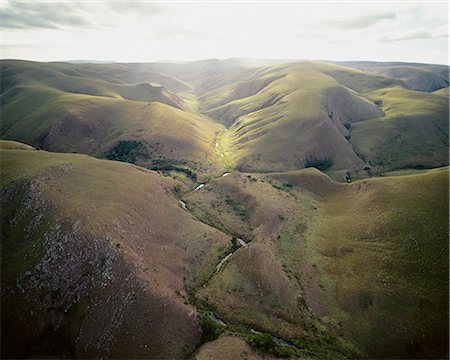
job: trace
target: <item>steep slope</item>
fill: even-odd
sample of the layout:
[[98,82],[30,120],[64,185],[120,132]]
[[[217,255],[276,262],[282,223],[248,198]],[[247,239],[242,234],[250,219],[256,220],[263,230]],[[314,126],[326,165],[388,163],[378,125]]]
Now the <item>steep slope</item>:
[[[216,176],[223,167],[253,172],[289,171],[314,166],[341,181],[349,177],[365,177],[398,168],[443,166],[447,164],[448,104],[444,96],[425,97],[430,100],[430,105],[423,106],[420,94],[407,89],[427,78],[432,74],[445,80],[445,67],[423,64],[369,63],[349,63],[353,68],[322,62],[273,63],[263,60],[228,59],[224,60],[208,60],[179,64],[171,63],[129,64],[87,64],[39,63],[20,61],[2,61],[2,120],[0,138],[22,141],[47,150],[85,153],[97,156],[133,162],[157,169],[180,169],[193,179],[198,175],[200,179]],[[392,157],[399,131],[403,133],[399,157]],[[388,106],[388,102],[403,107],[403,113],[394,114]],[[174,92],[147,81],[158,80]],[[224,124],[230,130],[224,133],[222,125],[213,122]],[[421,131],[427,132],[427,137],[419,136]]]
[[236,234],[250,243],[233,254],[208,284],[195,295],[208,303],[231,328],[249,339],[253,329],[281,337],[294,346],[286,348],[291,355],[299,357],[340,358],[446,358],[448,349],[448,323],[440,321],[448,316],[448,167],[408,176],[385,177],[346,184],[336,183],[317,170],[310,169],[262,175],[235,173],[212,182],[184,199],[193,213],[203,221]]
[[406,84],[407,88],[414,90],[431,92],[449,86],[448,76],[446,77],[432,70],[411,66],[397,66],[373,70],[375,72],[392,78],[401,79]]
[[[407,84],[406,79],[398,79],[365,71],[319,62],[304,62],[295,64],[272,66],[258,69],[235,84],[222,86],[200,97],[200,111],[230,127],[229,131],[222,137],[234,159],[235,166],[242,171],[260,172],[293,170],[314,165],[342,182],[349,173],[365,176],[394,168],[443,166],[448,164],[448,145],[445,140],[448,136],[448,99],[406,90]],[[398,157],[392,155],[393,147],[388,145],[400,134],[403,138]],[[379,160],[386,157],[394,160],[384,162]],[[366,146],[366,142],[378,142],[374,145]],[[419,136],[423,130],[428,136]],[[397,107],[397,114],[391,109]]]
[[[155,89],[163,94],[166,90],[148,84],[128,85],[108,83],[108,87],[103,87],[103,80],[61,74],[66,65],[37,65],[35,63],[6,61],[1,63],[5,70],[2,74],[2,120],[0,130],[1,138],[13,139],[25,142],[37,147],[52,151],[85,153],[101,157],[110,157],[122,143],[139,146],[141,156],[133,161],[152,167],[153,160],[166,162],[178,167],[182,166],[201,176],[217,172],[220,167],[214,148],[214,137],[221,127],[213,122],[198,115],[190,113],[161,102],[161,97],[151,97]],[[81,85],[95,87],[95,91],[79,90],[85,93],[76,93],[74,87]],[[129,154],[119,155],[117,159],[121,160]],[[63,69],[52,69],[57,66]],[[76,67],[71,71],[79,71]]]
[[62,63],[38,63],[13,60],[15,61],[4,60],[1,62],[2,76],[2,94],[10,90],[15,86],[25,86],[42,85],[70,93],[75,93],[89,95],[110,97],[129,100],[142,101],[156,101],[179,108],[183,107],[182,99],[160,86],[151,85],[147,82],[127,83],[118,83],[116,79],[107,81],[98,76],[99,74],[86,73],[81,65],[77,65]]
[[[231,126],[227,136],[234,152],[236,165],[241,171],[283,171],[297,169],[313,164],[335,171],[346,169],[357,170],[364,164],[354,152],[347,138],[349,125],[352,121],[360,121],[383,115],[376,105],[361,97],[356,93],[341,85],[332,77],[325,73],[343,69],[334,66],[320,63],[300,63],[289,65],[268,67],[257,71],[250,77],[241,81],[237,85],[224,87],[201,98],[201,110],[225,124]],[[222,99],[234,99],[222,105]]]
[[337,64],[350,67],[400,80],[401,80],[406,88],[413,90],[430,92],[444,87],[448,87],[449,83],[449,70],[447,65],[412,63],[390,62],[352,61],[347,62],[334,62]]
[[443,166],[448,164],[448,139],[449,99],[438,95],[408,90],[401,87],[392,87],[368,93],[368,98],[379,104],[385,116],[353,124],[351,140],[357,152],[370,164],[367,168],[373,167],[372,171],[381,169],[388,170],[398,168],[426,168]]
[[448,317],[448,184],[448,167],[417,175],[374,179],[342,186],[340,190],[329,196],[308,231],[306,240],[309,245],[311,258],[320,270],[328,299],[329,319],[341,329],[343,336],[353,339],[370,358],[448,358],[448,323],[441,320]]
[[2,356],[7,358],[44,356],[94,358],[185,358],[201,340],[202,331],[196,316],[196,309],[187,304],[187,294],[210,276],[222,251],[231,242],[228,237],[198,221],[181,208],[171,192],[176,183],[153,172],[128,164],[96,159],[84,155],[58,154],[32,150],[4,149],[0,150],[2,177],[1,249],[2,283],[1,311],[2,333]]

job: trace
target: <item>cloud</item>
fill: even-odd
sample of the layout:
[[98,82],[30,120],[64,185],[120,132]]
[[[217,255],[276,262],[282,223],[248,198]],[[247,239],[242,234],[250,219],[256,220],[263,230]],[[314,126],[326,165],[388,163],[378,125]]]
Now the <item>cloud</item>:
[[439,29],[422,29],[409,32],[405,33],[395,36],[385,36],[378,39],[381,42],[397,42],[413,40],[420,40],[433,39],[446,38],[449,36],[446,29],[441,28]]
[[134,15],[139,17],[151,15],[160,14],[164,12],[164,9],[160,5],[156,3],[142,2],[135,2],[131,3],[126,1],[113,1],[108,4],[109,8],[114,12],[121,14],[125,13]]
[[325,25],[332,28],[345,29],[362,29],[370,27],[380,22],[387,20],[396,19],[396,13],[390,12],[392,13],[384,13],[373,15],[362,16],[344,20],[334,21],[327,22]]
[[15,2],[6,2],[6,5],[3,5],[0,14],[0,27],[4,29],[56,29],[66,27],[77,27],[90,25],[90,22],[81,13],[77,13],[80,6],[75,3],[47,3]]
[[175,29],[169,29],[167,30],[162,31],[158,31],[154,34],[151,34],[150,37],[156,36],[156,38],[161,39],[167,40],[172,39],[185,39],[189,38],[194,39],[203,40],[208,38],[208,34],[204,32],[187,29],[173,30]]

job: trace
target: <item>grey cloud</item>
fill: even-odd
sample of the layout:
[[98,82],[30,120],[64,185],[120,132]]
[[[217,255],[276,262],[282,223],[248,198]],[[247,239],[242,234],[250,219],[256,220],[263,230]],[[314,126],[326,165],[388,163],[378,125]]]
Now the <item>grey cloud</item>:
[[53,29],[65,27],[82,26],[86,26],[90,24],[81,13],[77,14],[77,10],[81,8],[77,3],[54,3],[8,2],[6,6],[3,6],[0,16],[0,26],[4,29],[21,29],[34,28]]
[[396,13],[383,13],[381,14],[371,15],[358,17],[351,19],[346,20],[332,21],[325,24],[326,26],[334,28],[345,29],[361,29],[370,27],[382,21],[386,20],[390,20],[396,18]]
[[448,37],[448,34],[442,33],[438,33],[428,30],[420,30],[422,31],[418,31],[403,35],[397,36],[386,36],[379,39],[382,42],[396,42],[412,40],[431,39],[444,38]]

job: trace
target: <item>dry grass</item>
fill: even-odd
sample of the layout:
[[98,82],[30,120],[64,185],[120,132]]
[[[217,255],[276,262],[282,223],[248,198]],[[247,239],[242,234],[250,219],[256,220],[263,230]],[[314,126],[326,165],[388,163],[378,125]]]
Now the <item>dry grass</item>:
[[[95,243],[93,239],[102,239],[102,243],[119,252],[113,267],[114,281],[104,288],[91,288],[97,295],[88,301],[89,307],[79,307],[74,317],[84,317],[83,323],[73,323],[92,337],[81,341],[93,342],[103,331],[102,326],[112,326],[119,322],[109,335],[118,340],[117,345],[109,345],[109,356],[154,357],[179,357],[192,350],[200,340],[200,330],[195,315],[195,308],[186,305],[188,293],[201,284],[210,276],[224,247],[229,244],[229,238],[218,231],[198,221],[180,207],[172,192],[174,182],[155,173],[129,164],[96,159],[83,155],[49,153],[41,151],[30,151],[1,149],[3,189],[12,189],[18,185],[18,179],[30,179],[33,185],[32,194],[40,194],[47,205],[41,209],[42,215],[54,224],[66,223],[71,224],[67,230],[71,234],[73,224],[83,236],[78,245],[88,251],[99,251],[91,248]],[[27,244],[41,244],[46,233],[38,231],[31,235],[20,234],[27,231],[35,220],[31,219],[29,224],[20,224],[22,230],[9,230],[2,235],[2,267],[22,261],[25,251],[36,251]],[[122,322],[115,311],[108,311],[108,302],[123,301],[127,304],[131,292],[136,294],[137,299],[134,307],[125,307]],[[9,211],[3,213],[2,224],[13,216],[15,210],[25,207],[19,195],[15,203],[8,204]],[[37,311],[29,320],[30,325],[40,321],[51,321],[45,315],[47,308],[43,306],[42,311]],[[55,262],[51,271],[57,273],[72,267],[72,257],[68,256],[64,265]],[[82,345],[77,344],[76,351],[78,355],[92,357],[100,354],[91,348],[87,353]],[[27,263],[24,269],[17,266],[19,273],[9,273],[13,280],[25,270],[32,270],[38,259],[33,263]],[[28,296],[17,300],[17,309],[27,312]],[[19,251],[15,243],[21,239],[27,239]],[[10,302],[5,298],[3,305],[13,314]],[[150,325],[144,335],[142,328],[145,322]],[[71,280],[76,286],[78,273]],[[29,337],[18,343],[23,347]],[[34,336],[40,336],[36,327]],[[126,334],[143,334],[136,337]],[[14,324],[20,328],[20,320]],[[100,351],[106,351],[107,344]],[[56,225],[47,231],[53,231]],[[3,285],[6,279],[2,276]]]

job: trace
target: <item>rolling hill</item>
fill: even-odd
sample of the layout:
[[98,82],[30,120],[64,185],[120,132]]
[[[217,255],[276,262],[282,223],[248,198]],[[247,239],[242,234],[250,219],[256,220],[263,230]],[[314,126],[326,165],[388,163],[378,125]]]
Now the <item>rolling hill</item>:
[[46,150],[62,152],[75,152],[110,158],[112,154],[117,153],[117,160],[125,159],[136,146],[139,150],[139,157],[134,162],[151,167],[154,162],[164,162],[171,165],[185,168],[201,176],[219,171],[220,165],[215,155],[214,142],[215,134],[221,130],[220,126],[198,114],[189,113],[182,109],[183,100],[162,87],[147,83],[133,84],[120,84],[103,80],[105,73],[100,70],[97,78],[92,78],[89,71],[92,66],[71,65],[48,64],[43,67],[36,63],[3,61],[2,66],[2,113],[1,132],[3,138],[18,140]]
[[449,114],[448,67],[430,64],[264,60],[235,58],[224,60],[213,59],[183,63],[109,64],[72,63],[1,60],[0,182],[1,200],[1,356],[7,358],[127,358],[171,359],[192,358],[293,359],[417,358],[438,359],[448,357],[448,264]]
[[202,189],[185,198],[188,207],[202,221],[249,241],[249,246],[240,249],[228,260],[229,264],[197,295],[213,306],[219,316],[230,326],[238,320],[257,330],[274,334],[294,344],[296,356],[318,356],[322,358],[445,358],[448,354],[448,325],[440,320],[448,317],[448,167],[406,176],[393,176],[360,181],[350,184],[338,184],[317,170],[307,169],[293,172],[258,175],[235,174],[211,182]]
[[177,358],[187,356],[201,340],[201,328],[196,317],[196,309],[186,302],[189,289],[200,285],[213,269],[216,258],[231,241],[227,236],[197,220],[180,208],[177,200],[172,193],[175,182],[154,172],[128,164],[91,158],[85,155],[52,153],[8,145],[1,148],[2,192],[2,308],[2,335],[2,357],[29,357],[44,356],[89,357]]
[[[363,176],[363,169],[378,173],[396,168],[444,166],[448,164],[447,144],[448,132],[448,100],[433,93],[414,92],[406,89],[407,85],[404,80],[340,66],[315,62],[305,62],[297,64],[278,65],[260,69],[236,84],[224,86],[207,93],[200,98],[200,111],[230,127],[226,135],[234,156],[235,167],[243,171],[260,172],[293,170],[314,165],[337,179],[344,180],[346,171]],[[394,162],[388,159],[395,146],[398,153]],[[401,148],[394,138],[398,136],[400,126],[402,131]],[[428,134],[421,139],[417,136],[425,128]],[[402,113],[393,111],[394,106],[401,107]],[[376,136],[375,128],[383,133]],[[376,121],[375,127],[369,126]]]
[[361,61],[359,62],[336,62],[336,64],[351,67],[401,80],[407,88],[413,90],[430,92],[449,86],[449,74],[448,67],[444,65],[410,63],[375,62]]
[[[448,165],[448,99],[432,91],[449,86],[443,66],[393,63],[347,63],[351,67],[322,62],[270,62],[266,60],[229,59],[225,60],[209,60],[180,64],[167,63],[133,64],[92,64],[40,63],[8,60],[2,61],[2,119],[0,138],[22,141],[50,151],[77,152],[109,158],[125,147],[141,154],[133,162],[155,168],[176,168],[180,168],[205,178],[217,175],[224,166],[250,172],[287,171],[315,166],[339,181],[349,177],[365,177],[400,168],[427,168]],[[405,134],[398,139],[399,128]],[[117,159],[130,158],[127,153]],[[400,153],[392,159],[393,150]],[[135,144],[122,142],[140,142],[134,150]],[[417,135],[426,130],[426,137]]]

